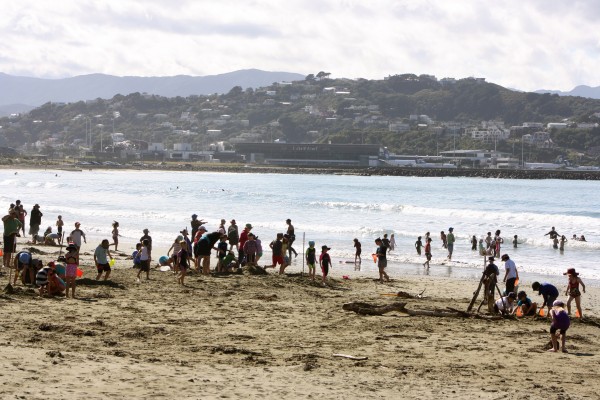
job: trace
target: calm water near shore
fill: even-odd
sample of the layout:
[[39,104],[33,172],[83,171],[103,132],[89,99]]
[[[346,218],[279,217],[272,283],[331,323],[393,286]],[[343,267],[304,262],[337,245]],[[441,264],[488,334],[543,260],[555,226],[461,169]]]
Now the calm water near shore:
[[[331,246],[333,258],[350,271],[355,267],[345,262],[353,259],[352,238],[357,237],[363,244],[363,266],[373,269],[370,254],[375,248],[373,239],[386,233],[395,233],[397,248],[390,256],[391,268],[403,268],[406,273],[421,273],[423,258],[418,257],[414,249],[416,237],[430,231],[434,240],[432,269],[458,275],[481,269],[482,258],[470,250],[470,237],[481,238],[489,231],[501,230],[505,241],[501,253],[508,252],[523,272],[559,277],[569,267],[576,267],[584,279],[600,279],[597,257],[600,249],[600,187],[596,181],[520,180],[474,178],[431,178],[370,176],[304,175],[154,171],[87,171],[81,172],[26,170],[1,170],[0,175],[0,199],[6,207],[17,199],[22,200],[28,212],[36,202],[44,214],[41,227],[54,226],[57,214],[62,214],[69,232],[75,221],[79,221],[87,235],[90,248],[103,238],[111,238],[111,222],[116,219],[121,224],[122,250],[127,251],[142,234],[142,228],[149,228],[156,247],[168,248],[181,229],[188,227],[192,212],[207,221],[209,230],[216,230],[220,219],[236,219],[240,227],[249,222],[265,246],[280,232],[286,231],[285,219],[290,217],[296,228],[296,250],[302,250],[302,237]],[[554,249],[546,234],[552,225],[569,239],[575,234],[584,234],[589,242],[567,241],[564,253]],[[439,234],[453,226],[457,240],[453,262],[445,262],[446,250],[442,249]],[[519,236],[519,248],[511,248],[514,234]]]

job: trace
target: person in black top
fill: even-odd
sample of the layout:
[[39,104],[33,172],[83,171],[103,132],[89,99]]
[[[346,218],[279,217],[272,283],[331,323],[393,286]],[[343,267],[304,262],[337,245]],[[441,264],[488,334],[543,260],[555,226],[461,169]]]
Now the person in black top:
[[295,234],[294,227],[291,223],[291,219],[287,219],[286,222],[288,226],[287,230],[288,240],[288,250],[290,260],[291,258],[291,254],[294,253],[294,256],[297,257],[297,252],[292,246],[292,245],[295,240]]

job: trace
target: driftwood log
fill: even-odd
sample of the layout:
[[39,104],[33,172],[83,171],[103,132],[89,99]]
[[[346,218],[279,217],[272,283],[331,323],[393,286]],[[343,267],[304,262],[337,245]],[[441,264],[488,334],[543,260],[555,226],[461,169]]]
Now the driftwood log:
[[382,306],[359,302],[345,303],[342,307],[345,311],[351,311],[361,315],[381,315],[394,311],[403,313],[412,316],[452,317],[471,318],[494,320],[502,319],[502,316],[486,316],[474,314],[450,308],[446,311],[442,310],[413,310],[405,308],[407,303],[396,303]]

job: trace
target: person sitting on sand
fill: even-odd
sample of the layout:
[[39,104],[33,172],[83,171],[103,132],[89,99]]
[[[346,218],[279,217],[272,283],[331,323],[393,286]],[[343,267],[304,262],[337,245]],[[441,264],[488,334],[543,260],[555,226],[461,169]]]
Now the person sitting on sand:
[[54,233],[53,234],[51,226],[50,228],[49,226],[44,234],[44,244],[47,245],[57,246],[60,242],[60,236],[58,233]]
[[[525,291],[519,291],[517,295],[518,302],[516,306],[521,308],[522,316],[535,316],[537,312],[537,303],[533,302],[527,295]],[[516,313],[516,308],[515,311]]]
[[[559,348],[558,339],[559,335],[561,338],[562,350],[563,354],[568,352],[565,347],[566,341],[566,333],[570,325],[570,320],[569,316],[564,308],[564,303],[559,300],[555,300],[552,305],[552,309],[550,310],[549,315],[551,317],[552,321],[550,328],[552,347],[548,352],[557,352]],[[559,330],[559,334],[555,333]]]
[[517,297],[514,292],[510,292],[507,296],[504,296],[499,299],[495,301],[494,308],[494,312],[504,315],[508,315],[514,313],[514,303]]
[[233,272],[238,266],[238,262],[235,256],[235,253],[231,250],[229,250],[227,255],[225,256],[221,262],[220,271],[221,272]]

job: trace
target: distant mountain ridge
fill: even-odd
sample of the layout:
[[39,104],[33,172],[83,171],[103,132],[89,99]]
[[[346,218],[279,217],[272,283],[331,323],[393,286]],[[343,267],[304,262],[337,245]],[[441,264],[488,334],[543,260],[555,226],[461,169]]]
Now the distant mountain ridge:
[[570,91],[566,92],[562,91],[541,89],[534,92],[542,94],[544,93],[557,94],[561,96],[576,96],[596,99],[600,99],[600,86],[595,87],[591,87],[586,85],[579,85]]
[[49,79],[13,76],[0,72],[0,116],[12,112],[24,112],[48,102],[74,102],[99,98],[109,99],[118,94],[126,95],[137,92],[144,92],[169,97],[197,95],[206,95],[214,93],[226,93],[236,86],[257,88],[271,85],[274,82],[300,80],[306,78],[303,74],[284,72],[273,72],[254,69],[247,69],[217,75],[199,76],[192,76],[184,75],[161,77],[145,77],[127,76],[123,77],[101,74],[92,74],[60,79]]

